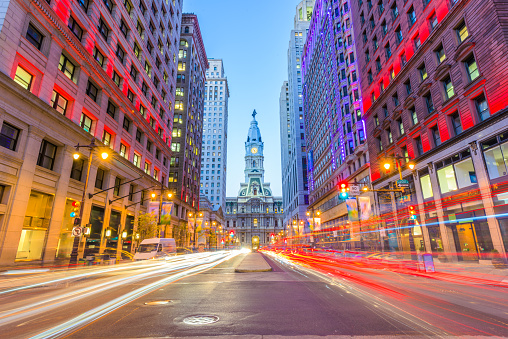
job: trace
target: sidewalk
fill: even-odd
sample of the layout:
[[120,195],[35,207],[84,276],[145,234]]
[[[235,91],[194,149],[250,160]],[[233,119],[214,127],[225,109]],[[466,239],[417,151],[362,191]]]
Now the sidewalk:
[[245,257],[237,267],[236,266],[235,272],[239,273],[262,272],[268,272],[273,270],[260,253],[248,253]]
[[441,263],[434,260],[434,265],[437,272],[443,272],[453,274],[462,275],[464,276],[503,282],[508,282],[508,269],[497,269],[492,265],[484,265],[476,263],[467,263],[463,262],[457,263]]

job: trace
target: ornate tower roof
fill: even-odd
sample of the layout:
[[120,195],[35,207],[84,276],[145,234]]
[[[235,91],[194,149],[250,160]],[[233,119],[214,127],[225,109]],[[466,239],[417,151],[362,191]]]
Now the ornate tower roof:
[[261,134],[259,129],[257,119],[256,121],[255,117],[258,113],[254,110],[252,115],[253,117],[253,121],[252,119],[251,124],[248,132],[247,143],[251,143],[254,142],[262,143]]

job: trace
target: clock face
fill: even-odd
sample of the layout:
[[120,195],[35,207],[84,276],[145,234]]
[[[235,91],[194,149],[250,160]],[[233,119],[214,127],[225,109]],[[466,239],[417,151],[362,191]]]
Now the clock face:
[[255,147],[252,147],[251,149],[251,153],[256,154],[258,151],[259,150]]

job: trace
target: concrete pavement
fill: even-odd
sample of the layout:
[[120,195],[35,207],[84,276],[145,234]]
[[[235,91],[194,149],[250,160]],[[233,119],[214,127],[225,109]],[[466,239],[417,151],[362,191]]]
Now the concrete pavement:
[[248,253],[245,257],[237,267],[236,266],[235,272],[240,273],[266,272],[273,271],[271,267],[266,261],[260,253]]

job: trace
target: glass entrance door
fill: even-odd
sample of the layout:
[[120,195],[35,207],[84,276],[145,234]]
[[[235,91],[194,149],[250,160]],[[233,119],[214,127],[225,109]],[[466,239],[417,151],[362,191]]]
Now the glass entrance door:
[[478,252],[475,233],[474,229],[473,224],[469,223],[465,223],[463,224],[457,224],[455,227],[455,237],[457,254],[462,257],[462,260],[467,261],[478,261]]

